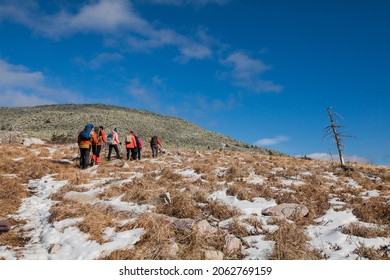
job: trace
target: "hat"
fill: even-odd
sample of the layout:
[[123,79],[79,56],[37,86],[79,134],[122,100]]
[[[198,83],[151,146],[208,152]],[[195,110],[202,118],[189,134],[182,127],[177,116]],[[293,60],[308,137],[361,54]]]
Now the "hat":
[[113,129],[115,130],[113,131],[118,132],[118,129],[116,128]]

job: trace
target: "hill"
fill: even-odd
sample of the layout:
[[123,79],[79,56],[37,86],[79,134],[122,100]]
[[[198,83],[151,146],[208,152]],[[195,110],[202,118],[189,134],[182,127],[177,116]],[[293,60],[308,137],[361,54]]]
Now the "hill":
[[72,142],[76,137],[78,132],[89,122],[95,125],[103,125],[106,131],[112,130],[116,126],[119,130],[120,137],[124,137],[124,133],[132,130],[139,134],[141,139],[148,140],[152,135],[156,134],[162,139],[164,146],[173,148],[208,149],[219,149],[222,147],[229,150],[255,153],[281,155],[279,152],[247,144],[218,133],[202,129],[198,126],[192,123],[180,118],[161,115],[147,111],[127,108],[109,105],[93,104],[68,104],[64,105],[49,105],[30,107],[11,108],[5,107],[0,107],[0,118],[2,121],[0,129],[0,133],[5,133],[10,130],[22,132],[28,136],[36,137],[45,140],[51,140],[67,138]]

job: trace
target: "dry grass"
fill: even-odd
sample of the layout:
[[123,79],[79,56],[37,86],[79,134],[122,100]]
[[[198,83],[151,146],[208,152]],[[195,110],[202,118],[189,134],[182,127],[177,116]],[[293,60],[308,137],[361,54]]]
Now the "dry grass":
[[234,219],[232,223],[229,225],[228,230],[229,232],[237,237],[242,237],[240,238],[246,237],[252,235],[250,231],[240,222],[238,220]]
[[103,259],[110,260],[153,260],[174,259],[176,258],[176,254],[174,250],[174,244],[175,231],[173,225],[166,220],[158,216],[146,215],[142,215],[129,227],[127,229],[143,228],[145,232],[142,236],[142,238],[138,244],[134,248],[127,250],[119,250],[115,251],[109,256]]
[[[150,152],[146,149],[143,161],[131,162],[122,160],[108,162],[102,158],[102,163],[94,172],[80,171],[77,167],[77,163],[59,163],[60,159],[71,159],[77,152],[77,148],[58,145],[52,154],[50,146],[28,148],[20,146],[8,146],[0,151],[0,184],[1,218],[15,214],[21,203],[22,199],[32,195],[23,185],[32,179],[39,179],[51,173],[54,179],[69,182],[50,198],[57,201],[50,211],[50,223],[70,218],[84,218],[78,225],[80,230],[88,234],[89,238],[101,244],[106,242],[102,233],[108,227],[115,227],[116,231],[143,228],[145,232],[140,241],[132,249],[115,251],[104,259],[204,259],[205,250],[217,250],[225,253],[225,259],[242,259],[240,253],[226,256],[224,236],[229,233],[241,238],[255,234],[266,234],[269,240],[276,241],[271,259],[321,259],[319,252],[309,247],[305,227],[332,207],[329,203],[330,198],[336,198],[341,201],[345,202],[344,209],[354,209],[353,213],[362,221],[377,224],[377,228],[365,227],[360,224],[351,224],[343,229],[344,234],[368,238],[384,237],[389,239],[390,207],[387,201],[390,194],[390,172],[388,168],[365,165],[356,165],[354,169],[346,172],[338,168],[322,162],[298,160],[293,158],[246,154],[237,152],[211,151],[205,152],[181,151],[173,155],[162,155],[156,160],[149,160]],[[308,207],[309,215],[292,223],[274,220],[278,228],[275,232],[268,232],[259,217],[253,216],[243,220],[239,218],[243,213],[238,209],[219,201],[210,200],[209,195],[216,191],[225,189],[228,195],[235,196],[240,200],[252,201],[256,198],[274,199],[278,203],[299,203]],[[178,228],[168,219],[163,217],[182,219],[190,219],[195,222],[206,219],[214,225],[221,221],[233,218],[229,226],[209,236],[201,236],[194,230],[183,230]],[[105,206],[104,201],[120,197],[122,202],[154,205],[154,213],[137,214],[128,212],[124,213]],[[28,239],[22,229],[24,221],[12,221],[15,230],[0,235],[0,245],[15,247],[22,247],[28,243]],[[63,199],[68,192],[86,192],[91,188],[95,189],[104,188],[95,198],[102,200],[102,204]],[[360,258],[379,259],[388,259],[388,251],[382,248],[369,248],[362,245],[355,252]],[[202,174],[202,178],[194,181],[175,173],[178,169],[193,169],[197,174]],[[264,178],[264,184],[250,184],[245,181],[254,174]],[[290,179],[304,181],[303,185],[287,186],[282,184],[282,179]],[[376,190],[380,193],[379,197],[362,197],[362,191]],[[347,187],[346,179],[354,179],[362,188]],[[339,180],[324,179],[324,172],[330,172],[339,176]],[[158,196],[170,192],[171,204],[165,203]],[[134,218],[134,222],[121,227],[118,226],[118,221]],[[226,174],[219,177],[213,172],[222,167],[227,169]],[[121,180],[133,177],[137,173],[143,176],[126,183]],[[105,182],[92,187],[87,184],[103,178]],[[125,161],[130,167],[123,168]],[[225,180],[225,185],[216,184]],[[16,158],[25,158],[18,161],[12,160]],[[7,177],[14,173],[17,177]]]
[[366,238],[375,238],[379,237],[390,238],[390,229],[388,225],[386,228],[376,228],[364,226],[359,223],[352,223],[347,226],[347,227],[343,228],[342,233],[355,236]]
[[163,214],[174,217],[179,218],[189,218],[197,220],[202,218],[202,213],[200,209],[196,206],[193,199],[190,194],[191,193],[185,192],[175,192],[171,194],[172,204],[167,204],[159,203],[157,206],[157,213]]
[[204,210],[209,211],[212,216],[220,220],[224,220],[242,215],[242,213],[236,208],[222,203],[217,201],[210,201],[206,207],[205,206]]
[[270,259],[275,260],[317,260],[322,258],[320,254],[317,250],[310,248],[308,244],[309,239],[303,230],[295,224],[291,224],[283,221],[278,223],[279,228],[275,232],[268,235],[268,239],[275,241],[275,246]]
[[108,207],[99,208],[93,207],[89,207],[80,211],[84,218],[83,221],[78,224],[80,230],[88,234],[89,234],[90,238],[101,244],[106,241],[102,235],[104,230],[108,227],[115,227],[116,225],[114,221],[115,215],[113,215],[113,211]]
[[361,244],[358,248],[353,251],[353,253],[358,255],[360,260],[361,259],[378,260],[390,260],[390,256],[389,251],[387,246],[383,246],[379,248],[368,247]]
[[366,222],[379,224],[384,225],[390,225],[390,204],[386,203],[383,198],[379,197],[374,197],[363,201],[362,203],[355,205],[355,210],[354,208],[353,213],[361,220]]

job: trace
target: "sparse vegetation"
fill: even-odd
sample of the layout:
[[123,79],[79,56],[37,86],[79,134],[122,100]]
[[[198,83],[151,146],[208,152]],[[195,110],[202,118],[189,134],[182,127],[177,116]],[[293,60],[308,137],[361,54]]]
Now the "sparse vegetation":
[[[49,211],[48,223],[54,224],[74,220],[75,226],[90,239],[100,244],[107,242],[106,231],[110,229],[118,233],[143,228],[143,233],[138,242],[130,248],[118,250],[100,257],[104,259],[209,259],[209,252],[220,252],[224,259],[242,259],[246,257],[244,252],[251,244],[244,239],[259,236],[273,244],[269,259],[321,259],[329,257],[321,248],[314,248],[306,228],[319,224],[318,219],[331,209],[335,211],[351,211],[359,221],[340,228],[339,232],[354,240],[381,238],[389,238],[389,206],[390,188],[388,180],[389,168],[358,164],[353,171],[345,172],[323,162],[301,160],[288,157],[278,157],[235,152],[183,150],[179,152],[173,151],[163,155],[157,160],[151,159],[149,151],[145,150],[143,160],[134,162],[120,160],[109,162],[102,158],[102,164],[86,171],[79,170],[73,158],[77,156],[77,147],[58,143],[26,147],[19,145],[7,145],[0,148],[0,181],[1,219],[15,217],[25,198],[35,197],[37,190],[29,186],[33,179],[42,180],[41,184],[45,184],[45,178],[63,182],[63,186],[48,197],[54,202]],[[290,220],[263,216],[254,208],[259,201],[266,202],[303,204],[310,210],[307,216]],[[31,228],[25,228],[26,220],[11,218],[13,230],[0,234],[0,245],[9,248],[25,247],[29,242]],[[356,241],[357,246],[352,253],[355,258],[376,259],[389,259],[388,250],[382,246],[375,247],[361,244]],[[226,249],[226,235],[234,236],[241,242],[242,250],[231,252]],[[214,229],[211,233],[200,233],[195,225],[202,222]],[[341,244],[333,244],[330,248],[334,251],[343,249]],[[249,209],[239,209],[233,201],[247,205]],[[216,193],[224,194],[228,201],[219,199]],[[187,170],[193,177],[177,172]],[[118,206],[113,202],[119,202],[125,206]],[[250,215],[247,211],[256,211]]]

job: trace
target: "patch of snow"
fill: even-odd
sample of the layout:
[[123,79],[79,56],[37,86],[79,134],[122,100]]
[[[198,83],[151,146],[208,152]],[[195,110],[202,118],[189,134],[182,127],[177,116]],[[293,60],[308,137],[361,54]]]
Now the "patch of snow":
[[182,170],[177,170],[173,173],[178,174],[190,180],[196,180],[201,179],[201,174],[196,173],[193,169],[186,169]]
[[227,189],[219,190],[208,196],[209,199],[213,200],[217,200],[222,202],[228,205],[235,207],[241,211],[246,215],[250,215],[255,214],[262,217],[261,211],[266,208],[277,205],[276,204],[275,200],[267,200],[263,198],[255,198],[251,201],[244,200],[240,200],[235,196],[228,196],[226,193]]
[[356,181],[350,178],[347,178],[346,177],[345,182],[347,185],[348,186],[352,188],[362,188]]
[[274,241],[270,241],[264,240],[264,236],[258,235],[257,236],[253,236],[245,237],[242,239],[251,247],[241,250],[244,255],[244,260],[268,260],[270,255],[272,254],[273,248],[275,244],[275,242]]
[[359,193],[364,197],[362,198],[377,197],[380,195],[380,192],[377,190],[372,190],[363,192]]
[[215,170],[214,171],[215,176],[220,177],[218,178],[225,176],[228,169],[227,167],[219,167]]
[[339,178],[333,173],[331,172],[324,172],[322,177],[326,179],[328,179],[332,181],[338,181]]
[[282,185],[291,187],[292,186],[301,186],[305,184],[305,182],[299,180],[287,179],[282,179],[281,181]]
[[364,238],[348,235],[341,232],[343,228],[351,223],[358,222],[358,219],[352,214],[352,210],[350,209],[343,211],[336,211],[330,208],[325,215],[315,220],[320,224],[307,227],[307,232],[312,241],[310,242],[328,259],[334,260],[349,259],[356,259],[360,256],[352,252],[363,245],[370,247],[372,246],[376,247],[388,245],[388,238]]

